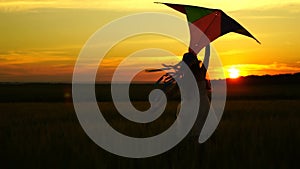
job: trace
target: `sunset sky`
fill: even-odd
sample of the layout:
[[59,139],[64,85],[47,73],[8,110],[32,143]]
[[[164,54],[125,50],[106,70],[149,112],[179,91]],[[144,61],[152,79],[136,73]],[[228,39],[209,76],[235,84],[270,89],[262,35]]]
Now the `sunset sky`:
[[[142,12],[161,12],[174,15],[185,19],[185,15],[163,5],[155,4],[153,0],[112,0],[108,1],[98,0],[32,0],[28,1],[14,0],[0,0],[0,7],[0,47],[0,82],[71,82],[74,65],[81,49],[90,36],[103,26],[114,20],[127,15]],[[232,33],[225,35],[211,44],[221,58],[226,78],[232,68],[238,69],[240,76],[253,75],[292,73],[300,72],[300,0],[294,0],[214,0],[171,0],[162,2],[179,3],[221,9],[240,23],[263,43],[260,45],[250,38]],[[172,39],[160,36],[150,35],[132,37],[119,44],[107,54],[107,58],[103,62],[103,69],[98,73],[108,77],[111,76],[114,67],[120,62],[121,58],[141,49],[152,48],[161,48],[172,52],[178,55],[178,60],[187,51],[186,47]],[[132,66],[149,63],[156,61],[163,62],[169,57],[155,58],[142,57],[133,62]],[[152,77],[145,76],[147,80],[156,80]]]

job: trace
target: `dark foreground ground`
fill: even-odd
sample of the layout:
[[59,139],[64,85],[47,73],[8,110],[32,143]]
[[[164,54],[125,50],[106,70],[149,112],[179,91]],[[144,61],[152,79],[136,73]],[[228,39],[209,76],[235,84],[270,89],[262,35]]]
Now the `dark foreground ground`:
[[[0,99],[0,168],[82,168],[113,169],[132,169],[149,168],[153,169],[188,168],[214,168],[226,169],[255,168],[270,168],[295,169],[300,167],[299,161],[300,153],[300,91],[298,82],[278,84],[274,83],[247,84],[236,81],[230,81],[228,87],[228,98],[222,120],[212,137],[204,144],[196,145],[185,139],[178,145],[171,150],[158,156],[144,159],[131,159],[117,156],[103,150],[90,140],[81,127],[76,117],[70,95],[71,89],[70,85],[64,84],[4,84],[0,85],[1,94]],[[175,120],[173,113],[177,103],[173,100],[169,103],[165,112],[159,119],[152,123],[144,125],[132,124],[122,121],[106,93],[109,88],[104,84],[97,87],[100,108],[111,125],[121,132],[140,137],[144,137],[157,134],[169,126]],[[134,96],[134,105],[141,110],[146,110],[149,106],[148,102],[142,100],[144,96]],[[136,85],[133,93],[140,93],[139,90],[146,91],[151,90],[151,87]]]

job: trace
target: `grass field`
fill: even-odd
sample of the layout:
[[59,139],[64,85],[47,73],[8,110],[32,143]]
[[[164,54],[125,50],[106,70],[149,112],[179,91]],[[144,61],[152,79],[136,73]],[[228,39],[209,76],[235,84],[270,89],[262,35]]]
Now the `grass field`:
[[[77,119],[72,103],[65,94],[70,91],[66,86],[53,88],[48,86],[49,95],[53,100],[44,98],[46,93],[39,93],[38,90],[26,100],[24,96],[9,95],[9,92],[17,92],[8,86],[2,92],[12,98],[6,100],[2,97],[0,119],[0,162],[1,168],[86,168],[109,169],[123,169],[158,168],[162,169],[179,168],[215,168],[225,169],[256,168],[270,168],[295,169],[300,167],[299,161],[300,153],[300,100],[297,95],[300,90],[290,91],[286,89],[296,89],[297,85],[287,86],[273,86],[277,91],[262,94],[263,91],[273,91],[268,86],[257,88],[229,88],[228,98],[222,120],[213,136],[206,143],[199,145],[195,145],[187,138],[171,150],[158,156],[142,159],[133,159],[116,156],[102,149],[90,140],[81,127]],[[121,132],[138,137],[145,137],[157,134],[163,131],[175,120],[174,111],[177,103],[173,101],[169,103],[164,115],[157,120],[149,124],[131,124],[123,120],[118,114],[110,101],[100,101],[99,106],[109,123]],[[133,102],[138,109],[145,110],[149,106],[148,102],[140,101],[142,97]],[[43,97],[43,101],[35,101],[34,97]],[[25,90],[19,89],[23,95]],[[20,100],[14,100],[15,96]],[[279,95],[284,92],[285,96]],[[32,88],[26,92],[34,90]],[[60,99],[55,101],[55,97]]]

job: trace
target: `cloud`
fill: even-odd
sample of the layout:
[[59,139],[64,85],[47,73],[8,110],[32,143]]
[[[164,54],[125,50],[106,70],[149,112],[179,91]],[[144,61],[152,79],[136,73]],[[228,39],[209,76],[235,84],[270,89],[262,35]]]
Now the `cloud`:
[[239,70],[240,70],[240,74],[243,76],[252,75],[267,75],[265,74],[273,75],[277,74],[294,73],[300,72],[300,67],[295,66],[284,63],[277,63],[275,62],[271,64],[246,64],[228,65],[224,66],[224,70],[226,71],[233,67]]
[[147,4],[146,6],[144,1],[133,1],[113,0],[109,1],[89,0],[82,1],[80,0],[42,0],[44,1],[36,0],[29,0],[25,1],[15,0],[5,0],[0,2],[0,9],[1,9],[8,12],[28,10],[42,8],[73,8],[88,9],[117,10],[124,11],[122,10],[144,9],[149,9],[149,6],[154,5],[153,1],[148,1],[148,6]]
[[9,51],[5,54],[0,54],[0,75],[1,73],[0,81],[39,81],[39,77],[43,81],[47,80],[50,81],[57,81],[57,78],[60,78],[59,82],[63,79],[62,76],[64,76],[66,81],[71,77],[76,57],[65,51],[61,49],[30,49],[32,50]]
[[[144,1],[136,0],[112,0],[108,1],[98,0],[87,0],[83,1],[79,0],[42,0],[44,1],[38,0],[29,0],[25,1],[17,0],[2,0],[0,4],[0,8],[7,11],[19,11],[31,9],[42,8],[82,8],[99,9],[122,10],[131,10],[152,9],[164,10],[168,8],[161,5],[153,4],[153,0],[142,0]],[[283,2],[282,0],[263,0],[265,1],[257,0],[255,1],[251,0],[247,0],[239,1],[241,0],[222,1],[214,2],[210,0],[203,0],[200,5],[199,0],[188,0],[183,3],[185,4],[206,6],[213,8],[220,8],[229,11],[227,10],[251,9],[255,9],[263,7],[268,8],[275,6],[283,5],[288,4],[296,4],[299,2],[296,0],[287,0]],[[177,3],[181,4],[184,2],[181,0],[173,0],[172,3]],[[240,4],[238,5],[232,5],[234,4]]]
[[2,60],[5,62],[1,62],[0,65],[15,65],[41,63],[62,62],[73,61],[75,57],[71,54],[67,52],[64,50],[60,50],[58,49],[54,50],[47,49],[49,50],[43,49],[33,49],[29,50],[11,51],[8,51],[4,54],[0,54],[0,60]]
[[262,20],[273,20],[282,19],[295,18],[299,18],[300,8],[300,3],[298,2],[288,2],[286,3],[282,3],[274,5],[270,4],[270,5],[259,8],[242,9],[234,10],[230,12],[229,13],[243,19]]
[[[12,12],[26,10],[27,14],[21,13],[20,15],[1,13],[0,17],[4,24],[2,30],[0,43],[2,47],[0,50],[0,73],[2,78],[4,74],[13,79],[19,79],[26,76],[46,76],[50,76],[54,79],[62,74],[67,75],[71,77],[73,67],[80,48],[90,35],[102,25],[129,12],[151,10],[149,11],[160,10],[177,13],[175,11],[163,5],[154,4],[152,0],[139,1],[137,0],[128,0],[124,1],[118,0],[109,1],[89,0],[84,1],[76,0],[46,0],[42,1],[38,0],[25,1],[17,0],[5,0],[0,2],[0,11],[6,10]],[[240,56],[254,56],[248,58],[253,60],[249,63],[266,63],[270,57],[264,57],[261,60],[261,55],[268,56],[274,56],[272,63],[277,55],[289,56],[285,60],[295,65],[274,63],[269,65],[265,64],[246,64],[240,65],[240,69],[245,69],[244,74],[264,74],[269,73],[276,74],[284,72],[293,72],[300,71],[298,67],[300,62],[294,61],[299,52],[297,46],[299,44],[297,36],[299,24],[299,13],[300,5],[294,1],[284,1],[280,0],[268,1],[257,1],[253,2],[249,0],[242,1],[240,5],[239,0],[216,2],[203,0],[200,5],[198,0],[185,1],[184,3],[188,4],[219,8],[229,11],[230,15],[237,19],[262,42],[262,46],[257,46],[257,44],[248,40],[244,40],[241,38],[249,38],[233,33],[219,39],[215,42],[220,44],[220,55],[226,59],[226,61],[232,60],[231,64],[238,63]],[[178,46],[170,45],[171,41],[169,39],[157,40],[151,37],[146,42],[144,38],[137,38],[124,45],[120,53],[116,52],[112,54],[120,54],[128,53],[137,49],[137,45],[148,47],[152,44],[160,46],[169,46],[168,51],[176,50],[178,55],[182,55],[181,50],[186,50],[185,46],[179,50]],[[73,45],[78,45],[77,49],[54,49],[52,48]],[[111,67],[116,60],[103,62],[103,66]],[[148,56],[147,64],[153,62],[152,56]],[[130,51],[126,48],[129,46],[135,46]],[[182,3],[183,1],[176,0],[172,3]],[[252,6],[259,6],[263,8],[255,8]],[[118,10],[127,12],[114,12]],[[239,5],[233,5],[231,4],[239,3]],[[88,9],[98,9],[94,11]],[[138,64],[138,59],[137,62],[131,64]],[[33,14],[29,12],[37,12]]]

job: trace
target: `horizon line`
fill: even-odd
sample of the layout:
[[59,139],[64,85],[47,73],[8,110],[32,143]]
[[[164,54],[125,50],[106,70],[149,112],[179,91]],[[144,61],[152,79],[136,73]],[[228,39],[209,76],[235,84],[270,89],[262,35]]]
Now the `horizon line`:
[[[88,84],[92,83],[97,84],[111,84],[111,81],[106,81],[88,82],[71,82],[67,81],[63,82],[63,81],[58,82],[52,81],[0,81],[0,84],[75,84]],[[243,78],[260,77],[270,77],[283,76],[300,75],[300,72],[295,72],[297,73],[288,73],[269,75],[271,74],[259,75],[255,75],[239,76],[238,78],[234,78],[216,79],[210,79],[210,81],[229,80],[235,80]],[[153,84],[157,81],[131,81],[130,84]],[[118,81],[117,84],[128,84],[128,82],[123,81]]]

